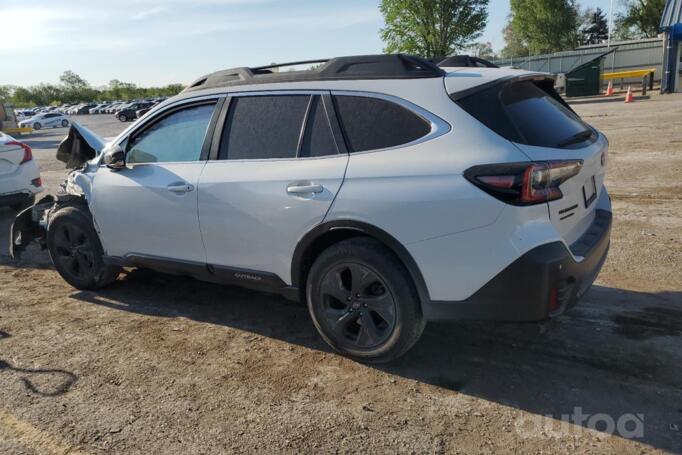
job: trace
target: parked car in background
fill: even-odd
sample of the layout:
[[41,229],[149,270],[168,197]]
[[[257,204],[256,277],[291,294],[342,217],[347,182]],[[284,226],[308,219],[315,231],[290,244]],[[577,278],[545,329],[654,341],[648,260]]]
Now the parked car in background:
[[155,102],[150,106],[149,107],[137,110],[135,114],[135,118],[138,119],[142,117],[143,116],[157,105],[159,104],[159,102]]
[[26,119],[19,122],[19,127],[30,127],[36,130],[48,127],[54,128],[59,127],[68,127],[70,123],[69,118],[63,114],[56,112],[49,112],[47,113],[42,113]]
[[78,108],[75,112],[76,115],[86,115],[90,113],[90,109],[94,108],[97,105],[91,104],[87,104]]
[[129,105],[115,114],[120,122],[125,122],[135,120],[137,117],[136,113],[138,110],[150,108],[155,104],[151,102],[137,102]]
[[103,103],[95,106],[89,110],[89,114],[100,114],[102,109],[109,105]]
[[8,135],[0,132],[0,206],[9,206],[14,210],[19,211],[34,204],[35,196],[43,190],[38,166],[34,158],[30,147]]

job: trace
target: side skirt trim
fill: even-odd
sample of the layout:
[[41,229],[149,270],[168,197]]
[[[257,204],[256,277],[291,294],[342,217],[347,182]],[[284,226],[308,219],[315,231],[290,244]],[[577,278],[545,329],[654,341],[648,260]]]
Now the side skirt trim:
[[298,288],[289,286],[277,275],[269,272],[234,267],[216,266],[199,262],[187,261],[140,254],[130,254],[123,257],[111,256],[103,256],[103,262],[108,265],[123,267],[140,267],[174,275],[187,276],[203,281],[226,285],[232,285],[260,291],[280,294],[290,300],[299,300]]

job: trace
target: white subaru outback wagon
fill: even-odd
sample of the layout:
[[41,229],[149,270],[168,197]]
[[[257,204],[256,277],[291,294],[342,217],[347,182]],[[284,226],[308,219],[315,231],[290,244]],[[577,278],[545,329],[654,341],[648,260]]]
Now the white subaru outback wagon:
[[202,77],[177,96],[162,103],[108,144],[75,123],[57,154],[73,170],[56,198],[48,197],[18,216],[10,239],[14,256],[36,237],[47,247],[57,270],[66,281],[80,289],[96,289],[113,283],[122,267],[139,267],[280,293],[292,299],[304,299],[319,333],[336,351],[366,362],[388,361],[406,352],[419,338],[427,321],[461,319],[535,321],[557,316],[575,304],[592,284],[606,257],[610,240],[611,204],[604,183],[608,141],[600,132],[583,122],[553,89],[553,80],[546,74],[494,68],[443,68],[406,54],[334,58],[306,71],[277,72],[276,66],[224,70]]

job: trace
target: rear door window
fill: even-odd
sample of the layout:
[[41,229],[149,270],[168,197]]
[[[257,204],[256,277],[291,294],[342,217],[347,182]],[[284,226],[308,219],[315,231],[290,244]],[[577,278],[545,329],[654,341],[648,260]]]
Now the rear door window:
[[265,95],[237,97],[231,100],[228,114],[221,139],[219,159],[237,160],[244,159],[272,159],[293,158],[297,156],[305,116],[311,99],[311,95]]
[[337,154],[338,150],[331,125],[326,110],[325,104],[320,96],[314,96],[311,102],[307,116],[307,122],[301,147],[298,157],[317,157]]
[[510,84],[495,86],[468,96],[457,101],[461,107],[489,128],[508,140],[534,146],[557,148],[558,147],[574,147],[597,139],[592,129],[558,99],[558,95],[550,92],[553,88],[542,88],[532,81],[523,81]]
[[379,98],[360,96],[335,95],[334,98],[338,115],[343,128],[345,137],[351,152],[359,152],[383,149],[399,146],[415,141],[430,133],[431,129],[429,122],[410,110],[394,102]]

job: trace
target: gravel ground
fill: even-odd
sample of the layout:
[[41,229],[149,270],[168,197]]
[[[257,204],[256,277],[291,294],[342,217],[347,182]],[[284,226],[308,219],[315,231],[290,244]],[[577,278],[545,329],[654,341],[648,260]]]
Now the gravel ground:
[[[544,324],[459,323],[429,325],[421,341],[407,356],[388,366],[369,367],[331,353],[316,334],[304,306],[285,301],[280,297],[137,270],[125,275],[111,288],[97,293],[76,291],[58,277],[45,253],[34,249],[17,264],[5,252],[13,213],[0,208],[0,454],[112,453],[116,454],[262,452],[539,453],[682,453],[682,179],[682,95],[655,96],[635,104],[597,103],[574,106],[581,115],[608,135],[611,145],[608,184],[613,200],[615,218],[611,254],[595,286],[577,307],[562,317]],[[53,155],[66,130],[45,130],[25,139],[38,157],[48,191],[53,191],[66,174]],[[125,127],[110,116],[86,116],[77,120],[104,136],[112,136]]]

